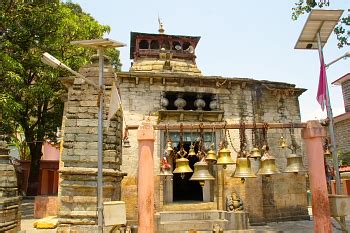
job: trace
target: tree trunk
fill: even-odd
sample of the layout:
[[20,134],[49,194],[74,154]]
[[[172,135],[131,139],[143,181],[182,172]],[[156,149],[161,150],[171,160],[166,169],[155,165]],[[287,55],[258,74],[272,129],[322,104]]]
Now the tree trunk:
[[28,183],[27,196],[34,196],[38,194],[39,180],[40,165],[40,161],[42,154],[42,142],[36,142],[30,144],[31,163],[29,176]]

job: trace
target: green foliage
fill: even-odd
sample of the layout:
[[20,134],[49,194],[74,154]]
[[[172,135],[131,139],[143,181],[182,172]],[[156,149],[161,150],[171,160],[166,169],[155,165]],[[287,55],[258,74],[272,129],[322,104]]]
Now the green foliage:
[[[350,14],[348,11],[347,16],[342,17],[339,22],[336,26],[334,30],[335,35],[336,34],[338,41],[338,48],[341,48],[345,46],[349,46],[350,44]],[[321,1],[317,2],[314,0],[297,0],[299,1],[295,3],[296,7],[292,8],[292,19],[296,21],[299,17],[305,13],[309,13],[313,8],[321,8],[330,6],[330,3],[327,1]]]
[[340,161],[340,165],[350,165],[350,152],[342,153],[344,152],[340,151],[339,150],[338,157]]
[[[13,135],[18,129],[22,129],[29,147],[32,160],[40,159],[41,147],[44,136],[54,132],[61,123],[63,104],[60,98],[65,91],[58,78],[63,76],[72,75],[63,70],[54,69],[44,64],[40,60],[42,53],[48,52],[75,70],[88,62],[90,58],[96,51],[71,45],[70,42],[76,40],[84,40],[102,38],[103,34],[111,31],[109,26],[101,25],[87,13],[83,12],[80,6],[69,2],[65,3],[40,1],[26,1],[12,0],[12,1],[0,1],[0,113],[3,119],[0,125],[0,130]],[[107,54],[114,59],[113,63],[117,69],[120,69],[119,54],[116,50],[111,50]]]

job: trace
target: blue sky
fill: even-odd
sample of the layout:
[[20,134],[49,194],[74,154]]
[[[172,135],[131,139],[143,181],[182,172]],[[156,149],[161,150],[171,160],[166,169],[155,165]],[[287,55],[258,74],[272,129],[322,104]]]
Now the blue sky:
[[[228,77],[253,78],[259,80],[267,80],[291,83],[309,90],[299,97],[302,121],[325,118],[326,114],[322,112],[316,98],[319,73],[319,60],[317,50],[295,50],[294,47],[308,15],[303,16],[297,21],[291,21],[291,10],[297,0],[243,1],[211,1],[207,0],[197,1],[180,0],[176,1],[153,0],[145,1],[137,0],[129,1],[101,0],[97,1],[87,0],[73,0],[74,3],[80,4],[84,11],[89,13],[100,23],[110,25],[112,30],[106,37],[125,43],[129,46],[120,49],[121,53],[122,70],[127,71],[130,66],[129,51],[130,31],[150,33],[157,33],[158,27],[158,14],[163,21],[166,34],[201,36],[201,40],[196,48],[197,64],[204,75],[216,75]],[[338,115],[344,112],[344,107],[341,90],[339,86],[330,85],[331,82],[350,72],[350,58],[338,62],[330,67],[327,71],[331,101],[334,115]],[[349,51],[350,47],[338,49],[335,35],[332,34],[324,49],[325,63],[329,62]],[[331,9],[348,9],[349,5],[347,0],[331,1]]]

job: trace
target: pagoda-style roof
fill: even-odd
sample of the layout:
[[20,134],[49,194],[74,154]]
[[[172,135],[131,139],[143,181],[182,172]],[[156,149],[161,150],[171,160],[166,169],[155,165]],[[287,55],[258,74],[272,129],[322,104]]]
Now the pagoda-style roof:
[[194,52],[197,45],[200,39],[199,36],[170,35],[164,34],[155,34],[135,32],[131,32],[130,45],[130,59],[136,59],[142,57],[152,58],[153,57],[159,57],[159,52],[171,53],[173,54],[172,58],[177,58],[187,60],[193,60],[194,62],[195,57]]

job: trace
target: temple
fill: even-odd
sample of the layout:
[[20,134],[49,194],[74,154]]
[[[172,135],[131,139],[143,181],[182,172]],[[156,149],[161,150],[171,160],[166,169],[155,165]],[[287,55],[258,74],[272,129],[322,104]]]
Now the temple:
[[[214,125],[209,129],[176,128],[156,130],[153,155],[155,218],[155,227],[157,232],[179,232],[194,229],[211,231],[215,226],[227,230],[240,230],[248,228],[248,219],[250,224],[263,224],[269,221],[296,220],[309,218],[307,210],[307,178],[303,172],[284,172],[287,165],[287,156],[296,153],[299,157],[305,159],[299,129],[244,129],[244,124],[271,123],[300,123],[300,113],[298,97],[306,90],[292,84],[236,77],[205,76],[196,65],[196,51],[200,37],[194,36],[166,35],[162,26],[157,34],[131,32],[130,43],[130,57],[133,63],[128,71],[115,73],[111,65],[105,64],[106,105],[105,120],[107,117],[112,83],[116,82],[123,106],[112,119],[109,127],[104,129],[104,189],[105,201],[122,200],[126,205],[126,217],[129,225],[138,224],[137,208],[138,183],[143,181],[138,179],[139,154],[137,131],[126,126],[140,126],[145,121],[152,125]],[[91,226],[96,222],[96,207],[97,125],[97,91],[80,80],[66,79],[65,84],[69,93],[65,104],[64,133],[64,146],[60,169],[61,177],[59,190],[60,208],[59,214],[61,230],[74,229]],[[238,177],[234,175],[237,166],[236,162],[239,158],[243,149],[250,153],[251,148],[257,147],[259,151],[268,144],[270,149],[265,151],[275,159],[275,173],[266,175],[258,172],[261,165],[260,159],[249,159],[249,164],[254,177]],[[229,150],[232,161],[223,166],[217,165],[213,162],[206,165],[211,178],[201,182],[191,179],[193,172],[173,172],[181,165],[178,158],[184,156],[189,167],[196,172],[196,166],[204,154],[209,154],[210,149],[216,152],[210,152],[215,155],[230,154],[222,149]],[[81,68],[80,72],[94,81],[98,75],[98,65],[93,63]],[[214,128],[218,124],[242,124],[239,130]],[[294,144],[293,150],[280,148],[281,137],[286,144]],[[121,147],[124,138],[125,147]],[[164,169],[168,169],[167,175]]]

